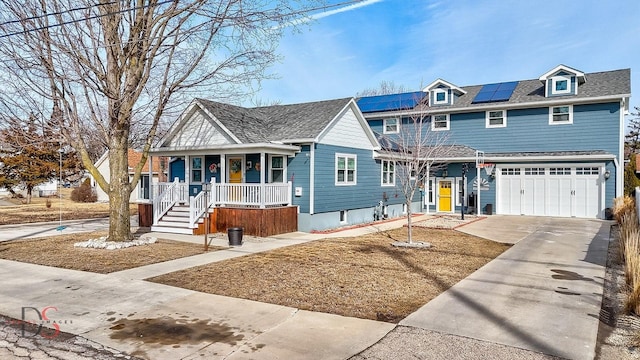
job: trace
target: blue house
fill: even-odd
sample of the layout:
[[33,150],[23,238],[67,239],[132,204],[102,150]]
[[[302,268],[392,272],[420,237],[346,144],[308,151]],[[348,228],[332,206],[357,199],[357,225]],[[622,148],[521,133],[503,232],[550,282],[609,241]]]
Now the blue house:
[[[624,116],[628,111],[630,92],[630,69],[585,74],[562,64],[535,79],[461,87],[439,78],[419,92],[248,108],[199,99],[194,100],[171,128],[167,136],[152,149],[150,156],[170,156],[169,177],[173,182],[160,184],[153,191],[153,230],[193,233],[202,230],[202,219],[208,215],[219,231],[232,226],[244,226],[246,234],[267,235],[294,230],[313,231],[370,222],[381,216],[398,217],[408,212],[398,183],[393,157],[385,144],[419,115],[424,133],[446,135],[450,151],[433,153],[432,157],[424,160],[439,165],[435,171],[427,170],[422,192],[416,194],[411,205],[412,212],[454,213],[461,210],[500,214],[603,218],[614,198],[622,194]],[[279,224],[274,229],[261,231],[273,224]]]
[[[440,171],[429,175],[424,205],[426,210],[444,213],[458,211],[461,206],[468,206],[482,213],[593,218],[604,218],[606,209],[612,206],[613,198],[622,195],[624,115],[628,112],[630,92],[630,69],[585,74],[566,65],[559,65],[536,79],[460,87],[441,79],[436,80],[424,88],[414,106],[403,101],[409,94],[398,94],[358,99],[358,103],[371,128],[379,134],[397,132],[415,113],[427,113],[426,131],[446,133],[450,142],[458,146],[457,152],[437,161],[448,165]],[[469,170],[465,181],[462,176],[462,164],[467,164]]]
[[[220,230],[233,226],[243,226],[245,232],[266,235],[283,231],[306,231],[323,230],[373,221],[376,207],[384,200],[384,216],[400,216],[406,210],[394,184],[382,183],[380,160],[375,159],[375,153],[381,147],[353,98],[299,104],[246,108],[196,98],[171,128],[166,136],[151,152],[151,156],[170,156],[169,177],[173,182],[162,184],[154,191],[153,208],[153,230],[192,233],[201,225],[203,216],[208,212]],[[264,232],[275,220],[286,224],[278,229]],[[261,223],[260,229],[251,229],[252,223]],[[420,198],[414,204],[416,211],[420,209]]]

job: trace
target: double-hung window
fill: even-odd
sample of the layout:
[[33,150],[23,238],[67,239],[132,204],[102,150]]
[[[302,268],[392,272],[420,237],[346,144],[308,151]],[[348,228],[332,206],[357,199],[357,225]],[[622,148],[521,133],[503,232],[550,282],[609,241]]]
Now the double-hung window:
[[553,125],[560,124],[573,124],[573,105],[564,105],[562,106],[549,107],[549,124]]
[[395,184],[395,165],[394,161],[382,160],[382,178],[381,185],[384,186],[394,186]]
[[270,182],[275,183],[280,183],[284,182],[284,156],[271,156],[270,178]]
[[353,154],[336,154],[335,159],[336,159],[335,166],[335,185],[354,185],[358,182],[356,181],[357,177],[357,156]]
[[194,182],[202,182],[202,158],[200,157],[193,157],[195,158],[191,158],[192,163],[191,164],[191,181]]
[[387,119],[383,119],[383,133],[386,134],[395,133],[399,133],[399,131],[400,123],[398,118],[385,118]]
[[506,110],[495,110],[491,111],[486,111],[486,128],[491,128],[506,127]]
[[435,115],[432,117],[431,130],[434,131],[440,131],[449,130],[450,128],[450,121],[449,114],[443,114],[439,115]]

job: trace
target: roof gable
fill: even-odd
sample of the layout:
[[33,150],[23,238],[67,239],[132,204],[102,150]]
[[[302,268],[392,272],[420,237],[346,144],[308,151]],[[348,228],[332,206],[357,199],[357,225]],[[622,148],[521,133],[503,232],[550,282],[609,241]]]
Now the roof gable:
[[576,76],[580,84],[585,82],[586,78],[585,73],[576,69],[567,66],[562,64],[560,64],[539,77],[539,80],[544,82],[551,77],[558,75],[571,75]]
[[433,82],[425,87],[423,91],[427,92],[438,88],[446,88],[451,89],[455,92],[460,95],[466,94],[465,90],[453,84],[442,79],[438,78]]

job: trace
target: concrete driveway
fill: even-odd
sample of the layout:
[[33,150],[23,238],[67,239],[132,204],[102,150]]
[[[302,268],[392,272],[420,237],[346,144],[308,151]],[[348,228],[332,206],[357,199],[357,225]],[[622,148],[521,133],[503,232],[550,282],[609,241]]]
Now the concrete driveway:
[[595,349],[602,295],[610,226],[610,222],[597,220],[507,216],[494,216],[460,228],[460,231],[500,241],[516,243],[513,247],[403,320],[400,325],[490,342],[570,359],[592,359],[595,355]]

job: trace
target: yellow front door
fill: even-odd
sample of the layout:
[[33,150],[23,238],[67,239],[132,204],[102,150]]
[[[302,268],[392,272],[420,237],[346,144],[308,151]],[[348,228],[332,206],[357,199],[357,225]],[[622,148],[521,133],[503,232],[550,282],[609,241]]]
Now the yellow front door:
[[450,212],[452,210],[451,203],[452,197],[451,185],[452,185],[451,181],[440,181],[438,190],[439,192],[439,206],[438,211],[446,212]]
[[230,158],[229,161],[229,183],[242,183],[242,169],[243,159],[241,158]]

